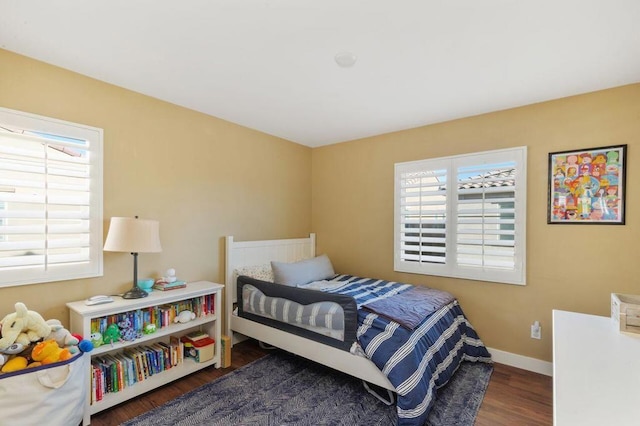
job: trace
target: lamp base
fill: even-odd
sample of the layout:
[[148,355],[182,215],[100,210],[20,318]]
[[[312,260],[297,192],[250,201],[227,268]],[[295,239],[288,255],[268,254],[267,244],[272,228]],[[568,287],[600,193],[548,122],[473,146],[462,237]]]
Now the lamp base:
[[148,296],[147,292],[141,289],[136,286],[135,286],[121,296],[125,299],[132,299],[143,298]]

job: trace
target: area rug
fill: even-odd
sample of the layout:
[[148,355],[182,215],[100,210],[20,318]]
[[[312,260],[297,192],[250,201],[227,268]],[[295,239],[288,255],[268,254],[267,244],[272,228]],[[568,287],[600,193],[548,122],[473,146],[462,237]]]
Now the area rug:
[[[279,350],[266,356],[148,412],[126,422],[122,426],[200,425],[215,426],[244,425],[258,426],[301,425],[387,426],[396,424],[395,406],[387,406],[365,391],[360,380],[297,356]],[[472,426],[483,398],[493,368],[489,364],[464,362],[448,385],[439,390],[438,397],[428,419],[427,425]]]

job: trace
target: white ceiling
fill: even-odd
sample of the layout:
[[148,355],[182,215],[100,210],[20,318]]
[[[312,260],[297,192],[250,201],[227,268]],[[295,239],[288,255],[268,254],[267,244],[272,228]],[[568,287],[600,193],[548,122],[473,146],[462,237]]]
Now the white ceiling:
[[[54,0],[0,0],[0,47],[119,86],[299,143],[313,147],[499,110],[640,81],[640,0],[241,0]],[[338,52],[352,52],[359,57],[352,68],[340,68],[333,59]]]

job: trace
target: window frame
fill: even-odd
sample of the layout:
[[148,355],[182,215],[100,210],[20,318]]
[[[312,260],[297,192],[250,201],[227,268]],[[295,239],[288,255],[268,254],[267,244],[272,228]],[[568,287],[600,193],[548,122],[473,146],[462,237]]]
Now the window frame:
[[35,133],[42,133],[89,141],[89,192],[90,196],[89,207],[89,261],[51,266],[46,268],[26,267],[0,271],[0,288],[59,281],[98,277],[103,276],[103,253],[102,249],[103,239],[103,129],[15,110],[0,107],[0,125]]
[[[527,147],[518,147],[399,163],[395,164],[394,179],[394,271],[510,284],[526,285],[526,229]],[[458,225],[457,207],[458,203],[458,168],[505,162],[515,162],[516,175],[514,189],[515,196],[514,205],[515,212],[513,269],[504,269],[481,266],[461,265],[457,263]],[[433,172],[446,169],[446,181],[455,183],[446,185],[445,214],[445,254],[443,263],[402,260],[403,255],[407,255],[402,243],[403,229],[402,218],[403,214],[401,189],[402,174],[409,172]]]

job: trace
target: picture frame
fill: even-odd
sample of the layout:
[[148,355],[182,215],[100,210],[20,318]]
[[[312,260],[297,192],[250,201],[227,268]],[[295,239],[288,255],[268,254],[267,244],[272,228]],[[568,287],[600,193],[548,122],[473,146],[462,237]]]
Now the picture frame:
[[576,224],[625,225],[626,166],[627,144],[601,147],[549,153],[548,161],[548,191],[547,224]]

